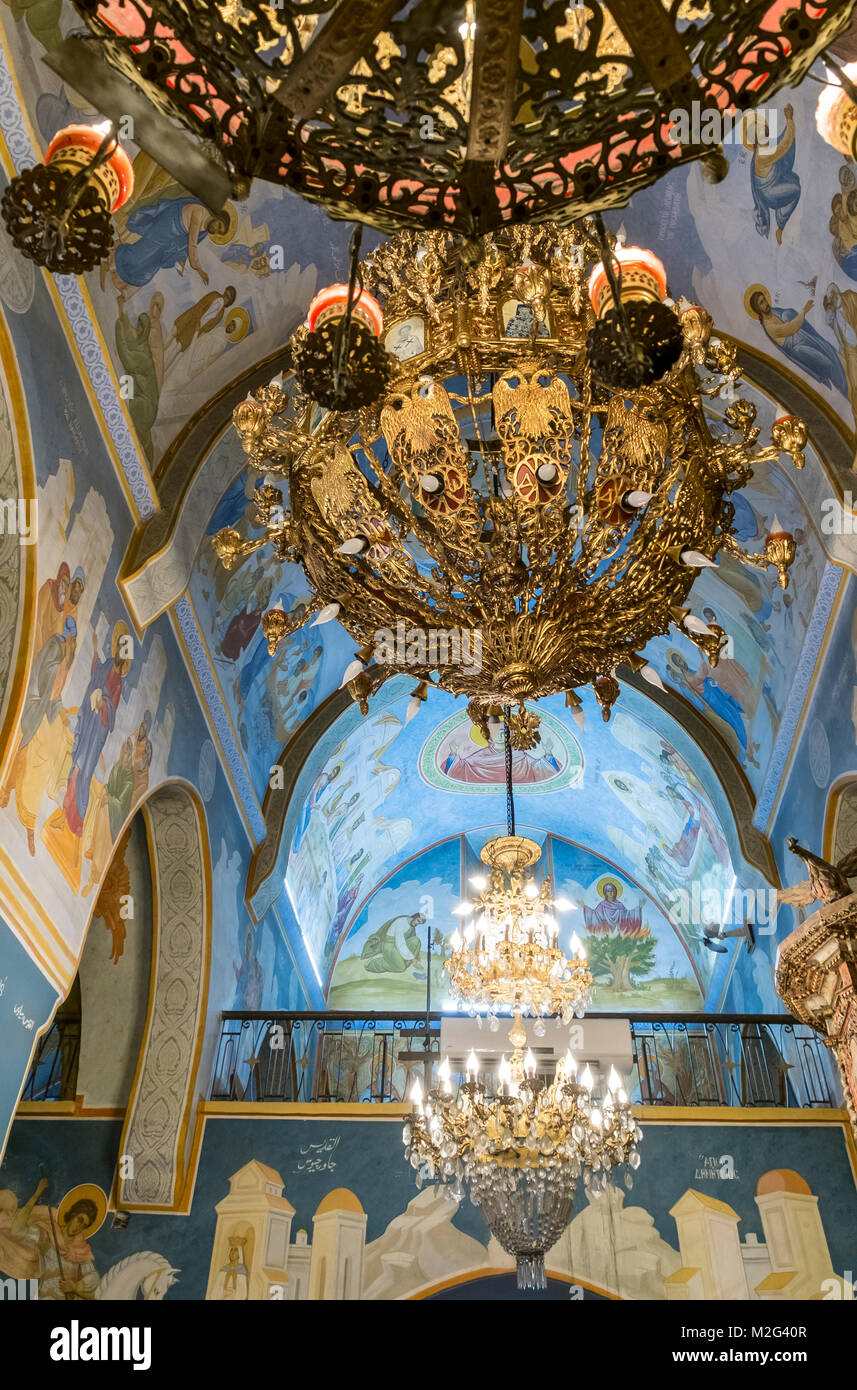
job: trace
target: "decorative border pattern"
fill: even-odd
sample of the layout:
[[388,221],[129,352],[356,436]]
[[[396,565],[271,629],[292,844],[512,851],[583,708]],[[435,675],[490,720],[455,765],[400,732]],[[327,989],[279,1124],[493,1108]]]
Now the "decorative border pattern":
[[828,560],[824,570],[784,712],[772,751],[765,780],[759,796],[753,821],[755,827],[764,832],[768,824],[810,687],[824,637],[840,584],[846,576],[846,571]]
[[134,1159],[133,1173],[120,1177],[119,1195],[124,1206],[138,1209],[171,1207],[179,1195],[183,1173],[183,1121],[192,1102],[199,1056],[199,1034],[205,1014],[208,977],[210,920],[210,873],[206,855],[204,833],[195,802],[183,786],[166,785],[144,804],[154,893],[153,977],[146,1032],[122,1133],[120,1152]]
[[[121,465],[130,493],[141,519],[145,520],[156,513],[158,506],[148,475],[119,403],[109,367],[98,339],[77,278],[73,276],[55,276],[54,280],[72,333]],[[17,171],[33,166],[39,159],[28,133],[12,80],[4,47],[0,43],[0,128]]]
[[172,610],[176,616],[187,651],[190,666],[194,672],[217,735],[233,784],[253,833],[257,840],[263,840],[266,833],[265,822],[248,776],[241,751],[236,742],[227,711],[209,663],[208,654],[194,617],[189,600],[185,593],[174,605]]

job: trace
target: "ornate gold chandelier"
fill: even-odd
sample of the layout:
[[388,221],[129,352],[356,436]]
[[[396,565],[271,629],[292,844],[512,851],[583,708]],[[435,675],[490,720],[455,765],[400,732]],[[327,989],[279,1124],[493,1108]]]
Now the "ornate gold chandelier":
[[469,1007],[473,1016],[479,1007],[487,1007],[493,1024],[498,1006],[510,1006],[516,1014],[559,1015],[567,1025],[573,1016],[582,1017],[590,1004],[593,978],[588,968],[585,951],[576,934],[572,939],[572,959],[567,958],[558,945],[559,924],[552,912],[568,910],[573,904],[553,898],[550,878],[539,885],[525,872],[539,861],[541,850],[535,840],[511,834],[490,840],[481,850],[481,858],[490,869],[490,877],[471,877],[471,883],[478,891],[472,902],[465,901],[454,911],[468,921],[452,938],[452,952],[444,963],[453,995]]
[[[578,1080],[576,1063],[571,1053],[557,1063],[554,1078],[548,1084],[536,1076],[536,1062],[530,1051],[518,1016],[509,1035],[513,1050],[510,1062],[502,1057],[493,1087],[472,1052],[467,1062],[466,1082],[455,1090],[448,1058],[439,1066],[438,1085],[424,1100],[418,1080],[411,1093],[415,1111],[403,1128],[403,1143],[420,1187],[425,1180],[446,1184],[451,1197],[459,1201],[465,1181],[472,1202],[480,1206],[490,1228],[502,1247],[516,1258],[518,1288],[546,1288],[544,1257],[570,1221],[577,1182],[581,1176],[588,1195],[598,1197],[617,1168],[636,1169],[641,1161],[636,1147],[642,1136],[619,1077],[612,1068],[605,1097],[599,1106],[592,1099],[593,1079],[588,1066]],[[629,1170],[624,1181],[630,1189],[633,1180]]]
[[[676,625],[716,664],[726,634],[692,615],[687,601],[697,572],[723,550],[753,565],[774,565],[785,588],[796,544],[786,531],[768,535],[762,555],[746,555],[734,537],[731,494],[749,480],[756,465],[786,453],[801,468],[807,427],[794,415],[776,421],[770,446],[759,446],[753,403],[733,397],[739,372],[733,346],[712,336],[712,320],[703,308],[669,301],[664,270],[652,253],[608,244],[602,226],[513,228],[481,239],[477,257],[445,233],[402,233],[367,257],[340,305],[340,321],[360,318],[360,300],[382,301],[390,380],[376,404],[328,411],[279,378],[237,406],[233,420],[250,463],[266,476],[256,492],[262,537],[248,540],[228,529],[214,539],[226,567],[257,546],[272,542],[279,560],[301,562],[315,597],[301,621],[337,619],[355,639],[356,655],[343,680],[365,713],[369,696],[395,673],[414,675],[419,700],[432,684],[469,698],[471,717],[481,722],[522,701],[564,690],[573,709],[580,704],[575,688],[591,683],[606,719],[619,691],[615,670],[624,664],[660,685],[643,652],[648,641]],[[298,623],[276,608],[263,616],[271,654]],[[726,390],[723,432],[709,431],[702,400]],[[292,338],[293,355],[303,363],[310,331],[304,326]],[[359,360],[351,357],[347,382],[360,384]],[[367,307],[357,352],[373,320]],[[641,386],[607,386],[635,375]],[[594,332],[609,314],[616,319],[607,332]],[[535,739],[518,721],[516,739]],[[332,341],[343,362],[341,335]]]

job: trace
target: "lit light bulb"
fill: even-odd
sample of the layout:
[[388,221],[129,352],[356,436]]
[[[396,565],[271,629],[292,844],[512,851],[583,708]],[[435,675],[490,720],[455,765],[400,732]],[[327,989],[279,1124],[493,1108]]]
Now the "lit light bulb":
[[347,684],[362,672],[363,668],[363,663],[359,660],[353,660],[346,668],[340,683],[340,689],[344,688]]
[[410,1100],[417,1106],[421,1104],[423,1095],[422,1088],[418,1077],[416,1077],[410,1092],[409,1095]]
[[627,508],[634,510],[640,509],[646,505],[650,501],[654,494],[650,492],[642,490],[631,490],[622,498],[622,504]]
[[337,549],[337,553],[347,555],[357,555],[367,548],[368,542],[364,537],[352,537],[345,540]]
[[449,1058],[445,1056],[438,1069],[438,1075],[441,1085],[441,1089],[444,1094],[450,1094],[452,1089],[451,1082],[451,1071]]
[[469,882],[479,893],[483,892],[487,887],[487,879],[482,875],[475,875],[470,877]]
[[528,1049],[524,1059],[524,1068],[526,1075],[531,1077],[535,1075],[536,1071],[536,1061],[530,1049]]
[[647,664],[640,669],[640,674],[646,681],[662,691],[665,690],[664,684],[655,668]]
[[465,925],[463,933],[463,939],[466,944],[472,943],[475,937],[475,928],[473,922],[471,921]]
[[110,121],[106,120],[93,125],[92,129],[97,133],[103,137],[106,137],[110,132],[112,128]]
[[471,1050],[466,1063],[466,1074],[468,1079],[472,1078],[475,1080],[478,1074],[479,1066],[478,1059],[474,1050]]
[[603,1119],[602,1114],[599,1108],[595,1107],[590,1111],[589,1119],[594,1128],[599,1129],[602,1127]]
[[453,914],[455,915],[464,917],[472,914],[474,910],[474,905],[465,900],[452,909]]
[[337,601],[326,605],[318,612],[311,625],[312,626],[322,625],[336,618],[341,610],[341,606]]
[[564,1060],[564,1067],[566,1075],[570,1077],[575,1077],[578,1069],[576,1061],[570,1049],[568,1049]]
[[714,635],[709,626],[692,614],[688,614],[683,620],[683,626],[689,631],[698,635],[710,636]]
[[590,1066],[588,1063],[580,1077],[580,1083],[587,1091],[591,1093],[593,1085],[593,1078]]
[[450,938],[450,943],[451,949],[455,952],[460,951],[462,944],[462,937],[459,931],[457,930],[453,932]]
[[611,1065],[608,1080],[608,1092],[615,1093],[621,1088],[621,1079],[616,1071],[615,1066]]
[[535,899],[538,895],[538,889],[535,883],[531,881],[526,884],[524,891],[525,895],[528,899]]
[[619,1104],[624,1105],[628,1103],[628,1096],[626,1091],[620,1086],[616,1094],[616,1098]]
[[712,560],[701,552],[695,549],[685,548],[680,553],[680,559],[683,564],[692,568],[718,567],[716,562]]
[[501,1058],[498,1069],[498,1079],[501,1086],[507,1084],[511,1078],[511,1071],[505,1053]]
[[576,905],[567,898],[562,896],[555,899],[553,903],[554,909],[560,912],[564,912],[572,910],[576,910]]

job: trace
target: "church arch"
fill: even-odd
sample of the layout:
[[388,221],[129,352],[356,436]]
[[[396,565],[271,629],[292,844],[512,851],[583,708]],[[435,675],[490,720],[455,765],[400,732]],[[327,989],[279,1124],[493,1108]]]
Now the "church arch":
[[120,1142],[119,1204],[127,1210],[175,1210],[180,1202],[187,1166],[190,1124],[196,1099],[196,1082],[202,1045],[209,975],[211,928],[211,863],[204,809],[196,792],[183,782],[163,783],[143,805],[152,874],[152,967],[146,1025]]

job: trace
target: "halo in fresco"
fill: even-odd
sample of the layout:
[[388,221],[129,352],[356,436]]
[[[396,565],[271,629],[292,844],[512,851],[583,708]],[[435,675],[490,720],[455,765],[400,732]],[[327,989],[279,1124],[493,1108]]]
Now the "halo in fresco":
[[[469,794],[494,793],[505,784],[505,761],[502,732],[496,740],[487,741],[465,712],[461,711],[450,716],[437,727],[425,742],[419,756],[419,768],[422,778],[431,786],[441,790]],[[540,742],[531,750],[513,752],[513,777],[516,788],[524,787],[528,793],[554,792],[573,786],[582,779],[583,753],[572,734],[552,715],[541,711]]]

